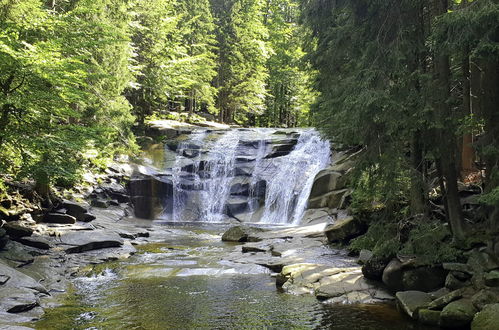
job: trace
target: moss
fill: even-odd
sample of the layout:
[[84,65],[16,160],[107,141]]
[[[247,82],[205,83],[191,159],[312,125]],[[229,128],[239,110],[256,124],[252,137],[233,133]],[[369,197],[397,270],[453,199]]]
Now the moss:
[[[359,253],[363,248],[372,251],[376,257],[388,258],[396,256],[397,254],[417,256],[418,263],[424,265],[428,265],[459,260],[462,256],[462,247],[457,247],[452,244],[452,236],[447,226],[438,221],[423,219],[419,219],[411,224],[409,231],[403,235],[399,234],[399,224],[388,220],[371,222],[367,233],[351,241],[349,250],[355,253]],[[404,240],[400,239],[401,236],[406,236]]]

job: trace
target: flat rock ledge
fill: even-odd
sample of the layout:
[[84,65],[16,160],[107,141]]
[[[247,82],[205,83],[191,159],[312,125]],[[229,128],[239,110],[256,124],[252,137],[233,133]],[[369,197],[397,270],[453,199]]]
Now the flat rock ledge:
[[[337,304],[352,304],[385,302],[395,299],[392,295],[383,289],[380,285],[365,279],[362,274],[361,267],[357,265],[354,258],[348,257],[345,251],[330,248],[327,244],[327,239],[324,232],[327,223],[322,223],[304,226],[259,232],[252,232],[244,231],[244,235],[238,235],[234,238],[244,237],[244,243],[235,247],[234,252],[229,256],[229,260],[233,262],[265,266],[275,273],[276,281],[276,286],[291,294],[312,294],[325,303]],[[225,233],[239,232],[240,228],[233,227]],[[232,241],[241,241],[237,238]]]

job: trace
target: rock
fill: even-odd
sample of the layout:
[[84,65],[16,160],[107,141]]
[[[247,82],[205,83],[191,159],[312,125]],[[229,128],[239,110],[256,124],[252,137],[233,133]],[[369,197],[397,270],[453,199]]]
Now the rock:
[[439,325],[440,316],[442,311],[438,311],[426,309],[420,309],[418,313],[419,318],[419,322],[426,325],[437,326]]
[[343,189],[339,190],[336,190],[320,196],[308,199],[308,208],[330,208],[332,209],[337,208],[341,208],[341,206],[345,196],[351,193],[350,189]]
[[75,217],[68,214],[52,213],[48,213],[44,218],[44,222],[48,223],[67,224],[74,224],[76,223],[76,219]]
[[442,265],[443,269],[450,271],[452,271],[464,273],[471,275],[473,275],[473,272],[469,265],[460,263],[443,263]]
[[427,306],[431,301],[430,294],[419,291],[401,291],[396,293],[396,298],[397,306],[406,314],[410,317],[414,319],[418,319],[419,315],[418,314],[419,310],[427,307]]
[[0,288],[0,294],[5,287],[5,285],[16,288],[26,288],[30,289],[35,290],[42,293],[48,294],[48,291],[34,279],[22,273],[15,269],[8,266],[1,262],[0,263],[0,276],[4,278],[9,278],[7,282]]
[[468,285],[469,283],[470,282],[462,281],[455,276],[454,273],[449,273],[446,278],[445,283],[445,287],[449,289],[450,290],[456,290],[464,287]]
[[173,207],[173,184],[171,180],[165,177],[150,175],[146,176],[142,175],[139,177],[132,178],[129,183],[130,196],[134,209],[135,215],[140,218],[154,219],[165,210],[171,212]]
[[339,242],[348,242],[349,240],[358,236],[365,232],[366,228],[365,224],[357,218],[350,216],[337,220],[333,225],[326,227],[325,232],[327,238],[330,243]]
[[362,267],[362,272],[364,276],[365,277],[369,279],[380,281],[382,281],[382,278],[384,270],[390,261],[390,259],[382,257],[374,256],[372,258],[368,259]]
[[444,328],[449,328],[453,329],[457,328],[466,327],[470,324],[473,319],[476,312],[477,312],[470,299],[463,299],[454,301],[447,305],[442,311],[440,318],[440,326]]
[[455,290],[434,300],[428,305],[428,309],[435,310],[440,310],[450,303],[457,300],[461,299],[463,296],[463,290]]
[[480,272],[483,271],[487,272],[495,269],[499,269],[499,263],[487,253],[476,250],[473,250],[467,261],[467,265],[476,272]]
[[41,249],[46,250],[51,249],[52,245],[49,241],[43,238],[38,236],[37,237],[31,236],[33,237],[25,237],[17,239],[18,242],[24,245]]
[[91,206],[101,208],[108,208],[110,205],[110,201],[101,199],[93,199],[91,202]]
[[1,228],[0,229],[0,249],[3,249],[6,245],[8,241],[7,233],[5,229]]
[[336,190],[345,189],[345,180],[341,180],[343,174],[339,172],[328,170],[330,169],[326,169],[319,172],[316,176],[311,190],[310,197],[308,197],[312,199],[323,195]]
[[408,269],[404,270],[402,279],[403,285],[404,290],[415,290],[427,292],[433,291],[444,286],[447,274],[447,271],[440,267],[416,267],[418,268]]
[[224,233],[222,237],[222,241],[237,242],[246,242],[248,241],[248,237],[253,234],[260,231],[259,229],[255,228],[248,227],[242,226],[236,226],[229,229]]
[[328,211],[330,210],[326,208],[324,209],[309,209],[305,211],[300,222],[302,224],[309,224],[326,223],[330,224],[334,222],[333,218],[331,216]]
[[61,242],[66,245],[72,246],[68,248],[66,250],[67,253],[78,253],[98,249],[116,247],[121,247],[124,243],[123,239],[116,233],[108,233],[104,231],[99,231],[95,230],[91,232],[72,232],[61,236]]
[[361,250],[359,254],[358,263],[362,265],[364,264],[374,256],[373,252],[372,251],[363,249],[364,250]]
[[4,287],[0,290],[0,310],[9,313],[19,313],[24,312],[30,310],[39,305],[39,301],[32,290],[26,288]]
[[490,287],[498,287],[499,285],[499,271],[495,270],[494,270],[484,275],[485,284]]
[[86,222],[90,222],[96,219],[96,216],[92,214],[88,213],[77,214],[76,219],[77,221]]
[[382,279],[383,283],[392,291],[400,291],[404,289],[403,278],[403,265],[397,258],[393,258],[390,262],[385,268],[383,272]]
[[473,295],[471,299],[474,306],[477,310],[482,310],[484,309],[486,305],[499,303],[499,291],[497,290],[491,290],[483,289]]
[[227,214],[227,215],[231,216],[249,212],[252,210],[256,209],[258,203],[255,199],[251,199],[238,197],[233,197],[235,198],[231,198],[226,202],[225,206]]
[[492,304],[488,305],[480,312],[475,315],[471,324],[471,330],[497,330],[499,323],[499,304],[495,303],[497,304]]
[[11,222],[7,222],[2,227],[10,237],[14,239],[23,237],[30,236],[33,234],[34,230],[31,228],[27,227]]
[[65,200],[62,204],[62,208],[66,209],[68,211],[65,213],[75,216],[81,213],[85,213],[87,212],[87,208],[80,204],[75,202]]

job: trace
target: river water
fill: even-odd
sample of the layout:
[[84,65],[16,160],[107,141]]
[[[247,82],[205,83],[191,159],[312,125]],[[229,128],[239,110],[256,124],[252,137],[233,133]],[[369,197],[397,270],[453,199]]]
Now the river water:
[[89,273],[76,279],[72,291],[60,297],[58,307],[47,309],[44,318],[31,326],[37,329],[349,329],[384,329],[431,329],[411,322],[401,316],[392,305],[327,305],[320,302],[312,295],[296,296],[280,292],[276,289],[274,280],[267,269],[256,265],[231,263],[222,257],[235,249],[234,244],[221,242],[220,237],[226,227],[214,226],[176,226],[161,226],[165,239],[138,246],[138,253],[128,260],[107,263],[88,269]]

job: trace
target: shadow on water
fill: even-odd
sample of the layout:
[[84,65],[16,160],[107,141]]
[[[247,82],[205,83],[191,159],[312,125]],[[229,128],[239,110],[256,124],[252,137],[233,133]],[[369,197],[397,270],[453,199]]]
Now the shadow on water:
[[220,229],[200,227],[170,227],[172,234],[163,241],[139,246],[137,254],[129,260],[96,266],[89,276],[77,278],[71,291],[62,297],[61,306],[49,309],[42,320],[31,325],[38,329],[349,329],[431,329],[413,323],[405,319],[390,305],[365,305],[359,306],[322,304],[311,295],[297,296],[282,293],[275,289],[275,281],[264,267],[232,264],[221,260],[224,254],[233,250],[234,246],[220,242]]

